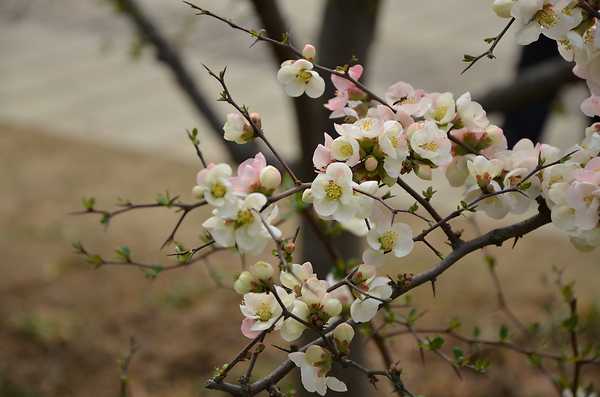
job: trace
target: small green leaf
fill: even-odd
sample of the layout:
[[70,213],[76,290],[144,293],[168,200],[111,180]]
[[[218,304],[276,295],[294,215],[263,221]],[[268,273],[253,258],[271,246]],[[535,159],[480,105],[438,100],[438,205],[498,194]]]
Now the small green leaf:
[[122,261],[126,262],[130,262],[131,260],[130,254],[131,255],[129,247],[125,246],[121,246],[115,251],[117,255]]
[[528,355],[528,359],[531,365],[537,368],[541,367],[542,362],[542,358],[538,355],[534,353]]
[[412,204],[408,209],[409,212],[414,213],[419,209],[419,207],[417,203],[418,202],[416,202]]
[[487,42],[485,43],[490,44],[494,42],[497,38],[498,37],[490,37],[488,38],[484,38],[484,42]]
[[151,279],[155,279],[164,269],[162,266],[158,265],[150,269],[146,269],[144,272],[146,278]]
[[466,63],[473,62],[476,58],[477,57],[468,54],[464,54],[463,58],[463,62],[468,62]]
[[432,339],[428,341],[427,346],[431,351],[435,351],[440,349],[444,344],[444,342],[445,342],[443,338],[439,336],[437,336]]
[[473,337],[477,339],[478,338],[480,337],[481,333],[481,329],[477,326],[476,325],[473,329]]
[[465,359],[464,353],[460,347],[455,346],[452,350],[453,352],[454,360],[458,365],[462,365]]
[[90,211],[91,211],[94,209],[95,203],[95,198],[93,197],[86,197],[82,198],[82,204],[85,210]]
[[453,331],[458,329],[462,326],[461,321],[457,318],[456,317],[452,319],[451,320],[448,327],[449,332],[450,331]]
[[506,325],[502,325],[500,328],[499,333],[499,340],[503,342],[507,340],[509,335],[509,330],[507,326]]

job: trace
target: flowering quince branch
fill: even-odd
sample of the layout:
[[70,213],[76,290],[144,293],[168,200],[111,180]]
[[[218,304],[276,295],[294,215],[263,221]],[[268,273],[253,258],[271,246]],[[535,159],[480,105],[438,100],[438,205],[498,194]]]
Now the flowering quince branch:
[[[466,93],[455,99],[452,93],[427,92],[400,81],[390,86],[381,98],[358,81],[364,71],[361,65],[333,70],[315,63],[316,48],[308,44],[300,51],[261,32],[253,31],[187,2],[199,12],[264,41],[287,48],[295,58],[282,63],[276,77],[287,95],[319,98],[325,91],[325,81],[318,72],[327,72],[337,91],[324,107],[331,112],[335,134],[324,133],[324,142],[316,147],[312,158],[316,175],[310,182],[302,182],[282,159],[262,129],[261,117],[234,101],[225,81],[225,69],[218,74],[204,66],[222,87],[220,100],[228,103],[238,112],[229,114],[223,127],[225,139],[242,145],[256,138],[262,140],[292,179],[292,187],[282,188],[282,175],[260,152],[240,164],[236,172],[226,163],[206,163],[198,145],[197,132],[188,134],[203,165],[191,192],[200,202],[187,205],[167,197],[161,200],[162,206],[174,207],[183,212],[168,240],[172,240],[187,213],[202,205],[211,205],[211,216],[201,224],[207,233],[203,244],[188,251],[178,245],[174,254],[180,262],[167,268],[133,262],[127,249],[118,250],[119,261],[109,261],[89,253],[80,245],[75,248],[96,265],[112,264],[131,265],[157,272],[188,265],[222,249],[233,249],[241,255],[261,255],[271,243],[278,267],[264,260],[245,266],[232,286],[241,297],[241,334],[251,340],[230,363],[218,369],[206,386],[238,396],[253,396],[264,391],[281,396],[276,384],[297,366],[305,389],[325,396],[327,390],[346,391],[346,384],[329,374],[334,364],[356,369],[373,381],[379,376],[388,379],[399,395],[411,395],[404,387],[383,333],[372,324],[382,316],[385,322],[396,316],[393,301],[422,284],[435,282],[439,276],[470,253],[523,236],[550,222],[564,232],[578,249],[590,250],[600,245],[600,122],[587,127],[584,139],[564,154],[560,149],[523,139],[509,149],[502,130],[489,122],[485,110]],[[324,280],[317,277],[310,262],[295,263],[295,238],[285,238],[277,223],[280,202],[294,196],[294,210],[310,217],[309,206],[320,221],[366,238],[367,247],[356,264],[329,251],[335,268]],[[553,0],[531,0],[527,11],[523,0],[495,1],[496,13],[500,5],[510,8],[508,26],[495,38],[485,56],[492,57],[494,48],[511,25],[517,24],[522,35],[543,33],[561,40],[584,19],[584,10],[577,7],[564,8]],[[387,256],[406,257],[412,252],[415,242],[424,242],[440,259],[420,275],[400,274],[395,278],[378,276],[378,268]],[[403,179],[411,173],[424,180],[431,180],[434,172],[443,171],[450,186],[464,188],[463,199],[457,209],[444,217],[433,206],[435,191],[431,186],[420,194]],[[466,241],[449,223],[463,213],[480,211],[494,219],[524,214],[537,204],[537,214],[511,225],[497,228]],[[350,345],[360,324],[371,330],[387,369],[371,370],[352,359]],[[287,360],[259,380],[250,379],[269,334],[274,333],[290,344]],[[463,367],[483,372],[488,366],[452,358],[440,350],[443,340],[422,338],[410,315],[400,323],[415,338],[421,351],[430,350],[453,366],[458,375]],[[575,324],[569,330],[575,369],[569,386],[559,385],[558,392],[579,393],[581,365],[598,358],[583,355]],[[439,227],[449,242],[450,252],[441,252],[425,238]],[[426,228],[417,234],[410,225],[397,221],[398,213],[409,213],[428,223]],[[389,203],[404,190],[417,202],[408,209],[397,209]],[[230,370],[246,359],[250,362],[238,384],[225,382]],[[99,213],[108,221],[115,213],[95,210],[93,201],[84,201],[85,213]],[[316,336],[312,342],[298,349],[293,345],[308,330]],[[594,68],[584,70],[589,82],[595,82]],[[576,317],[576,303],[571,299],[572,317]],[[429,216],[416,213],[421,206]]]
[[496,37],[492,38],[485,39],[486,42],[490,43],[489,49],[475,57],[470,55],[464,54],[464,62],[468,62],[468,65],[462,70],[461,74],[463,74],[471,68],[480,60],[485,57],[489,59],[494,59],[495,57],[494,51],[496,47],[508,31],[515,21],[517,19],[511,17],[508,22],[500,33]]

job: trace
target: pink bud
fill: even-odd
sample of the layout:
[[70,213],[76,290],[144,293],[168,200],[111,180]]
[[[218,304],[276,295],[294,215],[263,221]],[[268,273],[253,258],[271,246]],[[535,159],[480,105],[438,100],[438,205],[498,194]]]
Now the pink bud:
[[365,169],[370,172],[371,172],[377,169],[378,165],[378,162],[376,158],[372,156],[369,156],[365,161]]
[[313,45],[309,44],[306,44],[303,49],[302,52],[303,57],[310,61],[311,61],[315,58],[316,54],[316,49]]

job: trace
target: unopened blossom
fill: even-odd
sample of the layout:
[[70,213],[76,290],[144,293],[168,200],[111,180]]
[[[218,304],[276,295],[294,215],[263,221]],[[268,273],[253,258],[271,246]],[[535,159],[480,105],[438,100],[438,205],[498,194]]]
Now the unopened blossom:
[[471,177],[475,180],[479,187],[485,191],[493,179],[499,176],[503,169],[503,161],[496,159],[492,159],[490,160],[483,156],[478,155],[467,161],[467,168]]
[[352,171],[346,164],[335,162],[327,166],[326,172],[318,175],[312,183],[310,188],[313,199],[313,205],[315,210],[320,216],[327,217],[331,217],[341,222],[352,218],[356,210],[353,191]]
[[398,111],[400,111],[410,116],[422,117],[428,109],[431,104],[431,99],[427,97],[427,93],[423,90],[419,89],[414,89],[410,84],[403,82],[398,82],[388,88],[385,95],[386,102]]
[[236,192],[241,193],[246,193],[259,192],[269,194],[281,184],[281,175],[275,167],[266,165],[266,160],[263,154],[259,152],[254,158],[250,158],[244,161],[238,166],[237,175],[231,178],[231,182]]
[[526,45],[538,40],[540,33],[552,39],[559,40],[565,38],[568,32],[579,25],[583,19],[582,10],[577,7],[572,7],[569,1],[559,0],[519,0],[513,6],[511,10],[511,15],[516,19],[517,25],[517,32],[516,37],[519,44]]
[[490,124],[485,111],[479,103],[472,101],[470,93],[468,92],[460,96],[456,101],[456,109],[458,116],[457,128],[467,128],[471,130],[484,129]]
[[392,290],[389,278],[385,277],[379,277],[375,276],[375,271],[373,267],[366,265],[361,265],[351,281],[362,291],[368,293],[370,297],[360,293],[356,293],[356,297],[351,306],[350,312],[353,320],[360,323],[369,321],[375,316],[380,305],[384,302],[381,301],[387,299],[392,295]]
[[450,123],[454,119],[456,107],[453,95],[450,91],[445,93],[432,93],[428,95],[432,102],[424,117],[435,122],[439,125],[444,125]]
[[343,392],[347,391],[346,385],[338,379],[327,375],[330,371],[332,366],[332,356],[328,351],[317,345],[313,345],[307,348],[306,352],[293,352],[288,355],[289,359],[301,370],[301,380],[304,387],[307,391],[313,393],[315,392],[324,397],[328,389],[338,392]]
[[302,52],[302,56],[309,61],[313,61],[316,55],[316,49],[313,45],[309,44],[306,44],[303,48]]
[[502,18],[511,18],[511,12],[513,5],[519,0],[494,0],[494,2],[492,6],[493,10],[496,14],[498,16]]
[[225,140],[234,142],[240,144],[244,144],[248,142],[254,138],[254,131],[252,127],[242,115],[238,113],[228,113],[226,121],[223,127],[224,135]]
[[410,153],[409,146],[401,124],[394,120],[385,121],[383,132],[378,138],[378,143],[385,156],[383,168],[390,177],[395,178],[399,177],[402,169],[402,164],[406,159]]
[[431,121],[425,121],[414,124],[407,129],[407,134],[410,138],[410,148],[420,157],[430,161],[435,165],[439,166],[449,164],[452,158],[451,153],[451,142],[443,131],[441,131],[435,123]]
[[[244,294],[243,302],[240,306],[240,309],[245,318],[242,322],[241,330],[244,335],[249,338],[255,338],[262,332],[272,327],[277,328],[281,326],[283,309],[273,292],[255,293],[251,293]],[[293,295],[288,294],[283,288],[275,285],[275,291],[286,309],[292,308],[293,300]]]
[[[331,111],[330,118],[336,118],[348,116],[347,110],[347,106],[355,106],[359,104],[361,99],[365,96],[364,92],[357,87],[355,83],[343,77],[333,74],[331,76],[331,80],[336,90],[335,97],[330,99],[324,106]],[[359,80],[363,72],[363,67],[360,65],[354,65],[347,70],[347,75],[355,80]]]
[[227,164],[224,163],[216,164],[211,163],[197,174],[197,185],[194,189],[195,196],[204,197],[209,204],[216,207],[222,207],[228,202],[234,199],[232,182],[229,179],[232,173],[231,167]]
[[272,283],[272,277],[274,273],[274,269],[270,263],[262,261],[258,261],[249,268],[249,270],[243,271],[238,277],[234,283],[234,290],[241,295],[251,292],[261,292]]
[[[283,321],[280,331],[280,334],[283,339],[288,342],[293,342],[300,338],[307,327],[304,323],[309,321],[310,311],[308,305],[304,302],[298,299],[295,299],[293,305],[291,312],[294,317],[289,317]],[[297,321],[296,317],[302,320],[303,322]]]
[[277,75],[278,81],[282,84],[285,91],[290,97],[298,97],[305,93],[312,98],[317,98],[321,96],[325,89],[325,82],[313,68],[313,64],[305,59],[299,59],[294,61],[289,60],[282,63]]
[[347,323],[343,323],[338,325],[333,332],[334,341],[335,341],[337,349],[342,353],[347,354],[350,349],[350,344],[355,334],[353,327]]
[[[268,201],[263,194],[257,193],[252,193],[244,198],[237,198],[232,204],[224,206],[214,211],[212,217],[208,219],[203,223],[203,227],[208,231],[218,246],[225,247],[232,247],[236,246],[241,253],[260,253],[271,238],[270,232],[266,229],[258,213]],[[271,224],[277,214],[277,209],[276,207],[271,211],[262,212],[264,217],[274,236],[279,237],[281,234],[280,230]]]

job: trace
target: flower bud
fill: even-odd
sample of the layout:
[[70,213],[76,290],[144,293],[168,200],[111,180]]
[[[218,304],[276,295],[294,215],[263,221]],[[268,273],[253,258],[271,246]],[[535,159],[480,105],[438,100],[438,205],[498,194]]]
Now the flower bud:
[[202,187],[198,185],[197,185],[193,187],[192,191],[192,195],[196,198],[200,199],[204,197],[204,191]]
[[302,52],[303,57],[308,60],[310,61],[314,60],[314,59],[316,55],[316,49],[313,45],[309,44],[306,44],[303,49]]
[[262,123],[260,114],[256,112],[252,112],[251,114],[250,112],[250,118],[252,121],[258,128],[262,128]]
[[327,300],[324,304],[323,309],[329,316],[333,317],[337,316],[341,313],[342,309],[342,305],[340,301],[338,299],[332,298]]
[[249,292],[251,292],[252,288],[252,284],[255,280],[253,275],[247,271],[243,271],[239,276],[233,285],[234,289],[238,294],[243,295]]
[[333,335],[339,347],[340,346],[348,346],[352,340],[355,334],[353,327],[347,323],[342,323],[335,328]]
[[307,362],[314,366],[317,363],[321,362],[326,357],[324,357],[326,353],[324,349],[320,346],[316,345],[312,345],[307,348],[307,349],[305,353],[305,358]]
[[369,156],[365,161],[365,169],[370,172],[374,171],[376,170],[378,166],[378,162],[376,158],[372,156]]
[[293,290],[297,288],[299,288],[300,284],[296,277],[291,273],[290,272],[282,271],[280,274],[280,283],[284,286],[288,288]]
[[312,191],[309,189],[305,189],[302,196],[302,201],[305,203],[309,204],[313,202],[313,198]]
[[280,173],[278,169],[273,166],[269,165],[262,169],[259,177],[260,183],[263,187],[267,189],[272,190],[276,189],[281,183],[282,178]]
[[257,278],[261,280],[266,280],[270,279],[273,275],[274,271],[272,266],[270,263],[263,261],[257,261],[251,268],[251,273]]
[[511,11],[513,6],[515,2],[514,0],[495,0],[492,6],[493,11],[495,12],[498,17],[503,18],[510,18],[511,16]]

